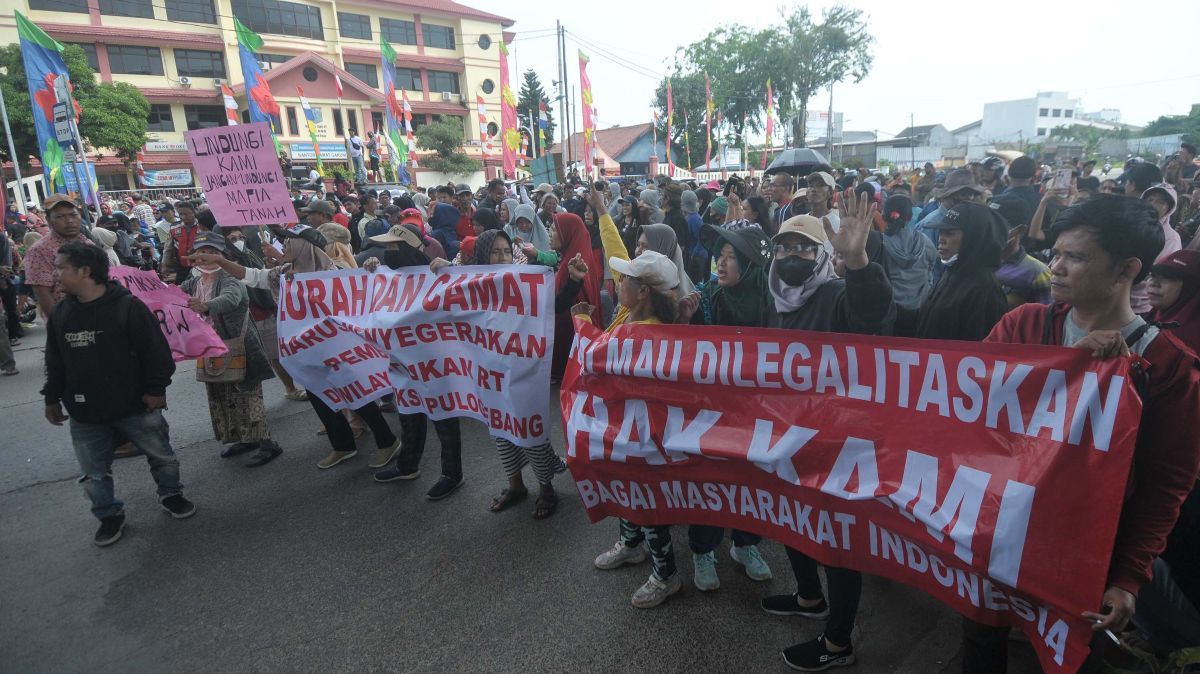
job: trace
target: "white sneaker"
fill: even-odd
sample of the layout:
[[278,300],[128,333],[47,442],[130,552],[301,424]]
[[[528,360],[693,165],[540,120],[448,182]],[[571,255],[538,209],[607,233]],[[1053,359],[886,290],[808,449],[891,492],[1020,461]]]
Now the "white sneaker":
[[646,553],[643,546],[628,547],[622,541],[618,541],[612,548],[599,555],[593,562],[597,569],[608,570],[617,568],[625,564],[635,564],[643,562],[646,558]]
[[716,560],[714,551],[703,554],[697,554],[693,553],[694,575],[694,583],[698,590],[705,591],[712,591],[720,588],[720,583],[716,568]]
[[648,580],[633,594],[631,602],[634,607],[641,608],[652,608],[664,602],[667,598],[680,590],[682,585],[679,575],[677,573],[665,582],[659,581],[652,573]]
[[731,546],[730,554],[734,561],[743,566],[748,577],[756,581],[764,581],[773,579],[773,575],[769,567],[761,555],[756,545],[750,545],[742,547]]

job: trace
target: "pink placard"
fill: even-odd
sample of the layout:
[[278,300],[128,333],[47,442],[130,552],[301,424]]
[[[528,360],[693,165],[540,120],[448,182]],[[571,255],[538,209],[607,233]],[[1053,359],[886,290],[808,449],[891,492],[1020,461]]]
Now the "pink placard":
[[295,223],[297,219],[275,151],[270,130],[266,122],[242,125],[201,129],[185,132],[185,140],[196,174],[197,180],[219,225],[227,227]]
[[187,306],[188,296],[177,286],[165,284],[154,272],[123,266],[110,267],[110,278],[129,290],[149,308],[159,322],[159,326],[171,349],[173,358],[176,362],[204,357],[218,356],[228,351],[223,341],[203,318]]

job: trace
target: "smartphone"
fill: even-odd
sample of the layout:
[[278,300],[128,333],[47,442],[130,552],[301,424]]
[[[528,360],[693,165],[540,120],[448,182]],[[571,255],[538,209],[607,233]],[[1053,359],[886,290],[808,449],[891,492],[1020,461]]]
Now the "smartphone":
[[1071,184],[1073,174],[1073,170],[1069,168],[1061,168],[1056,171],[1054,176],[1052,185],[1054,189],[1069,189]]

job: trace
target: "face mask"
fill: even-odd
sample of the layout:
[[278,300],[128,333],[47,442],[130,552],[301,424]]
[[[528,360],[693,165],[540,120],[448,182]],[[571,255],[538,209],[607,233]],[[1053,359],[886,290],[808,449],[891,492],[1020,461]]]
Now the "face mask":
[[220,269],[220,267],[216,265],[204,265],[196,268],[202,273],[206,275],[211,275],[217,273]]
[[786,285],[796,287],[801,286],[814,274],[817,264],[815,260],[808,260],[795,255],[777,259],[775,263],[779,277]]
[[244,251],[245,247],[245,240],[238,240],[233,242],[234,247],[240,251]]
[[950,258],[946,260],[939,260],[942,264],[948,267],[953,265],[957,260],[960,254],[956,254]]

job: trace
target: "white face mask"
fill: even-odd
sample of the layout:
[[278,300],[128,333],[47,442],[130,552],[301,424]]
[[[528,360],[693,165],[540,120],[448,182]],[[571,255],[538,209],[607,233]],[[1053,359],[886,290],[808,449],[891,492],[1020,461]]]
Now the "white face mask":
[[245,247],[245,240],[238,240],[233,242],[234,247],[240,251],[244,251]]
[[211,275],[216,273],[220,271],[220,267],[216,265],[205,265],[197,267],[197,268],[201,273],[207,275]]
[[951,258],[944,260],[940,260],[942,264],[948,267],[953,265],[957,260],[960,254],[954,254]]

